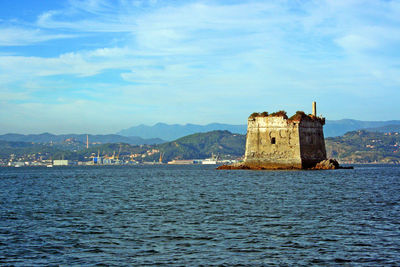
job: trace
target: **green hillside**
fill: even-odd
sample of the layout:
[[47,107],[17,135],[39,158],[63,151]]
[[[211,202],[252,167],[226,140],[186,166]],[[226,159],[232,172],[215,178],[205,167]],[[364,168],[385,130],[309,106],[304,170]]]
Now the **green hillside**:
[[335,158],[342,162],[361,163],[371,163],[375,162],[380,163],[400,163],[400,133],[388,133],[370,132],[362,130],[346,133],[345,135],[339,137],[327,138],[326,143],[327,155],[331,158]]
[[88,161],[94,156],[109,157],[118,158],[125,161],[134,160],[139,162],[148,161],[158,161],[160,157],[160,152],[163,156],[163,162],[167,162],[174,159],[202,159],[210,157],[213,154],[225,159],[235,158],[243,156],[245,147],[245,135],[233,134],[227,131],[213,131],[211,132],[194,134],[169,142],[159,145],[131,145],[124,143],[114,143],[91,145],[88,149],[80,143],[72,142],[38,144],[26,142],[20,142],[0,141],[0,162],[8,162],[10,158],[21,161],[31,161],[41,159],[45,160],[50,159],[65,159],[79,161]]
[[174,159],[202,159],[210,157],[212,154],[226,158],[236,158],[244,155],[245,145],[245,135],[233,134],[228,131],[213,131],[211,132],[194,134],[178,139],[174,141],[158,145],[159,150],[163,153],[164,162]]
[[34,144],[27,142],[17,142],[1,141],[0,139],[0,159],[5,158],[9,158],[12,154],[17,157],[21,157],[25,155],[34,154],[46,156],[47,155],[52,155],[57,153],[60,151],[59,149],[49,145],[38,144]]
[[[0,164],[8,162],[11,158],[15,160],[26,161],[53,159],[65,159],[79,161],[88,161],[95,156],[118,158],[125,161],[134,161],[138,162],[159,161],[161,153],[164,163],[176,159],[200,159],[209,158],[213,154],[224,159],[234,159],[243,156],[245,151],[245,135],[233,134],[227,131],[212,131],[212,132],[192,134],[173,141],[157,145],[131,145],[124,143],[114,143],[91,145],[88,149],[79,142],[48,143],[42,144],[27,142],[18,142],[0,141]],[[400,135],[396,133],[390,133],[370,132],[362,130],[347,133],[339,137],[326,138],[327,157],[336,158],[341,162],[360,163],[400,163]]]

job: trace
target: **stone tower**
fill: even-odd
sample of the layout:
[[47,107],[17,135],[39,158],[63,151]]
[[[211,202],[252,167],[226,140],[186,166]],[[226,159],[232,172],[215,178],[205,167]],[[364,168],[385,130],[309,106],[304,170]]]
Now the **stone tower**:
[[254,112],[248,119],[248,123],[246,143],[245,161],[244,164],[250,168],[279,169],[302,169],[311,168],[321,161],[326,159],[326,153],[323,130],[323,126],[325,123],[325,119],[316,115],[316,105],[314,101],[313,106],[313,114],[307,115],[303,112],[299,111],[289,119],[286,115],[286,112],[281,111],[273,114],[267,114],[266,112],[259,114]]

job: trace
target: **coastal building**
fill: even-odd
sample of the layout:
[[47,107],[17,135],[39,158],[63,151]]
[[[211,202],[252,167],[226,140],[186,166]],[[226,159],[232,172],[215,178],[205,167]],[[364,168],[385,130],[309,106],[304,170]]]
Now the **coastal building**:
[[69,165],[69,161],[67,160],[53,160],[53,165],[56,166],[67,166]]
[[194,164],[194,160],[181,160],[175,159],[173,160],[168,162],[168,164],[173,165],[185,165]]
[[326,154],[323,127],[325,123],[325,118],[317,117],[316,104],[317,103],[313,102],[313,113],[308,115],[299,110],[294,116],[288,118],[286,112],[282,111],[270,114],[266,113],[253,113],[248,119],[245,157],[243,166],[252,169],[306,169],[314,167],[320,162],[326,160]]

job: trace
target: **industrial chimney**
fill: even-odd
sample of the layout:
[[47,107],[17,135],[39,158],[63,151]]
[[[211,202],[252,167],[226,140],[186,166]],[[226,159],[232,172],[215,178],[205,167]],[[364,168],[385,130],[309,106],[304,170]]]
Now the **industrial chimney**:
[[315,100],[312,104],[312,115],[316,117],[317,115],[316,104]]

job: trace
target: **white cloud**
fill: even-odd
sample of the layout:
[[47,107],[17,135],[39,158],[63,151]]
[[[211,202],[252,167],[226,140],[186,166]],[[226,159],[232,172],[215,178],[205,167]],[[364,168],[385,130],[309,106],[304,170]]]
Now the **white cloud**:
[[[82,76],[96,75],[106,69],[130,69],[132,74],[125,73],[122,77],[131,81],[135,74],[141,79],[157,76],[167,79],[175,76],[170,66],[198,64],[204,69],[213,69],[216,61],[220,67],[229,67],[234,56],[239,61],[244,53],[257,55],[257,51],[264,50],[275,57],[281,57],[293,62],[299,67],[311,57],[317,57],[319,53],[326,57],[334,57],[340,47],[350,55],[356,53],[363,53],[369,58],[375,56],[367,54],[369,49],[379,50],[387,44],[398,45],[398,28],[388,29],[382,26],[373,27],[375,18],[381,15],[383,10],[393,12],[393,2],[385,3],[370,1],[322,1],[296,4],[278,1],[265,2],[251,1],[238,4],[228,4],[216,2],[191,2],[180,5],[150,3],[151,9],[141,9],[136,6],[144,6],[143,2],[135,4],[129,1],[114,2],[89,0],[90,1],[70,1],[70,7],[64,11],[58,10],[45,12],[38,18],[37,25],[44,28],[67,29],[76,33],[83,32],[125,32],[131,36],[122,48],[101,48],[86,52],[79,51],[61,55],[56,58],[5,58],[17,65],[21,62],[39,65],[37,75],[72,74]],[[251,62],[260,67],[267,64],[255,59]],[[157,70],[152,70],[153,65],[164,67]],[[153,75],[145,74],[151,70]]]
[[[203,110],[202,120],[211,119],[213,114],[199,108],[206,106],[215,113],[233,109],[238,112],[251,109],[258,105],[282,108],[275,99],[285,99],[287,105],[297,106],[301,100],[308,101],[315,97],[331,99],[324,104],[335,110],[338,106],[331,103],[345,99],[362,99],[375,97],[383,92],[393,93],[400,84],[400,73],[398,65],[400,38],[400,5],[394,1],[248,1],[228,3],[224,1],[157,2],[139,1],[71,1],[70,6],[63,10],[46,11],[39,16],[35,26],[38,30],[24,32],[23,27],[19,36],[8,33],[0,41],[11,43],[28,44],[74,35],[88,37],[80,47],[92,47],[86,50],[77,50],[50,57],[0,54],[0,83],[9,85],[32,80],[31,89],[37,92],[43,91],[48,76],[67,75],[65,83],[81,85],[74,77],[87,77],[97,75],[109,70],[117,70],[126,85],[115,85],[111,79],[103,86],[89,81],[84,87],[83,97],[97,98],[96,103],[108,99],[125,107],[128,111],[138,107],[146,111],[166,110],[161,115],[172,119],[176,114],[173,105],[188,108],[187,113]],[[120,39],[113,47],[105,45],[111,37]],[[190,120],[189,115],[183,114],[181,120]],[[7,92],[0,88],[3,95],[12,98]],[[85,105],[79,106],[76,102],[76,107],[86,110]],[[70,87],[62,88],[67,95]],[[256,97],[260,104],[253,104]],[[62,112],[55,108],[53,112]],[[59,99],[67,99],[61,95]],[[27,109],[32,107],[20,106]]]
[[366,37],[359,35],[353,34],[349,34],[345,36],[343,36],[335,40],[338,44],[346,50],[351,51],[362,51],[368,49],[372,49],[377,48],[378,44],[376,40]]
[[[173,81],[180,76],[193,77],[198,73],[204,76],[219,69],[231,74],[230,66],[234,65],[233,58],[244,65],[247,63],[260,69],[273,68],[283,71],[296,68],[298,73],[308,70],[312,73],[318,73],[322,62],[313,62],[314,66],[301,67],[308,64],[309,58],[318,57],[318,53],[322,53],[324,61],[330,61],[341,47],[350,54],[363,53],[369,49],[379,49],[387,43],[397,44],[396,29],[389,31],[382,27],[370,27],[363,22],[373,23],[363,16],[353,17],[354,9],[360,8],[360,1],[318,2],[318,4],[298,5],[298,12],[290,9],[289,3],[275,2],[247,2],[239,4],[192,3],[176,6],[166,5],[140,13],[129,14],[136,7],[124,1],[112,4],[106,1],[71,1],[71,12],[50,11],[41,15],[37,24],[43,27],[65,28],[79,32],[94,31],[128,32],[134,37],[121,48],[102,48],[86,51],[66,53],[54,58],[24,57],[3,57],[4,64],[10,65],[17,72],[27,73],[22,65],[36,66],[32,75],[42,76],[64,74],[83,76],[96,75],[107,69],[116,69],[131,70],[121,75],[125,80],[152,83]],[[90,14],[85,20],[75,17],[77,12]],[[259,57],[259,50],[268,56],[266,61]],[[335,64],[349,65],[345,58]],[[351,22],[351,27],[345,27],[344,22],[347,18]],[[199,65],[199,69],[191,69],[191,65]],[[239,71],[246,72],[245,68],[238,66]],[[175,70],[174,66],[186,66]],[[288,61],[281,64],[282,59]]]
[[69,34],[55,34],[47,33],[40,29],[29,29],[13,27],[8,27],[6,28],[0,28],[0,46],[23,46],[47,41],[56,39],[71,38],[75,37],[75,35]]
[[0,81],[5,82],[10,82],[18,80],[25,80],[28,78],[32,78],[44,76],[63,75],[74,75],[82,77],[95,75],[109,69],[128,69],[136,64],[124,56],[127,56],[133,52],[123,48],[101,48],[91,51],[84,51],[76,53],[66,53],[59,56],[50,58],[38,57],[10,56],[0,56],[0,68],[4,70],[2,74],[0,74]]
[[88,13],[97,14],[101,14],[105,12],[110,11],[110,9],[113,9],[113,5],[112,2],[107,1],[103,0],[69,0],[70,7],[79,10],[81,10]]

